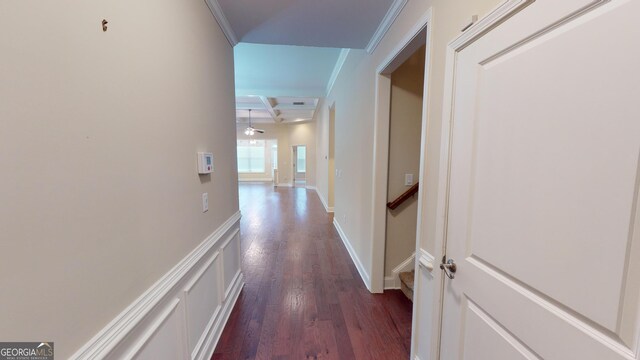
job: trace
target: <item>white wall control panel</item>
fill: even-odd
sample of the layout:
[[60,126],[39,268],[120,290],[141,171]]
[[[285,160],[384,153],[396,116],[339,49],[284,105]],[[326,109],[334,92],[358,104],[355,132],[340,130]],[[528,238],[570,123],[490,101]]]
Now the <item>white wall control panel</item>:
[[198,173],[201,174],[209,174],[213,172],[213,157],[212,153],[200,152],[198,152]]

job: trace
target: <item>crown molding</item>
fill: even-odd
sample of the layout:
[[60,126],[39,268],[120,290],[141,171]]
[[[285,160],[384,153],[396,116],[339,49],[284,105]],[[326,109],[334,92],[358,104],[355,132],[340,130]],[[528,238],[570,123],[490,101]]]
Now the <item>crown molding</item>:
[[326,96],[330,96],[329,95],[342,68],[351,49],[342,49],[337,60],[329,80],[326,91]]
[[409,0],[395,0],[391,6],[372,37],[369,42],[365,49],[370,55],[376,48],[389,29],[408,1]]
[[237,38],[229,22],[220,5],[217,0],[204,0],[219,25],[231,46],[235,46],[238,42]]

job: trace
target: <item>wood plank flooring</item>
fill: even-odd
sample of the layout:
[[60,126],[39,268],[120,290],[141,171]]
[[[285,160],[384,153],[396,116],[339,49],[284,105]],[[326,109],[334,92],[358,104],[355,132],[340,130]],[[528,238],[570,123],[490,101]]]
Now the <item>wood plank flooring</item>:
[[316,359],[408,359],[410,350],[412,304],[399,290],[387,291],[383,294],[372,294],[368,292],[315,191],[298,188],[275,188],[269,184],[240,184],[241,231],[242,267],[246,284],[232,312],[211,359],[277,359],[281,360]]

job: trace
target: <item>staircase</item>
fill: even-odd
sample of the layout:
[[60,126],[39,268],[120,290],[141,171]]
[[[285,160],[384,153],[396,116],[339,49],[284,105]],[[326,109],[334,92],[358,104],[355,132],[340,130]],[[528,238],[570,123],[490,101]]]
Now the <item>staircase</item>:
[[409,300],[413,300],[414,278],[415,271],[414,270],[407,272],[402,272],[398,275],[401,281],[401,290]]

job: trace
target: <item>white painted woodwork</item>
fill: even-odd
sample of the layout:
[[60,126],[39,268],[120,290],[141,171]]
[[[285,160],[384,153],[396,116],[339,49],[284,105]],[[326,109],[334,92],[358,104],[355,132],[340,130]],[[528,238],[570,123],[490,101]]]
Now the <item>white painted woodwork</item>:
[[450,44],[448,86],[451,94],[445,106],[445,161],[449,161],[447,215],[445,229],[447,257],[455,259],[458,269],[455,280],[445,279],[441,359],[638,359],[640,256],[638,197],[639,186],[640,116],[638,109],[640,49],[640,28],[636,22],[640,2],[624,0],[602,1],[578,0],[530,2],[510,0]]
[[[432,341],[429,341],[438,335],[433,331],[434,307],[434,303],[438,298],[432,295],[437,292],[441,279],[433,275],[440,275],[432,270],[437,266],[436,261],[432,255],[422,248],[418,248],[417,254],[418,258],[414,280],[414,302],[412,323],[414,336],[412,342],[412,351],[415,360],[420,356],[424,356],[424,359],[428,359],[431,352]],[[417,301],[421,302],[417,306]]]
[[240,273],[240,236],[238,232],[222,245],[223,257],[223,282],[225,291],[224,298],[225,300],[228,296],[232,288],[231,286]]
[[208,324],[214,319],[221,308],[222,302],[221,285],[220,287],[222,269],[221,268],[220,253],[216,251],[211,258],[195,276],[191,282],[184,288],[184,296],[186,304],[186,316],[188,347],[189,352],[195,359],[195,352],[200,348],[206,337],[206,332]]
[[179,301],[175,300],[163,314],[159,317],[151,328],[143,338],[140,349],[135,349],[132,359],[139,360],[168,360],[179,359],[183,357],[181,347],[176,345],[181,343],[181,321],[178,310]]
[[239,250],[239,226],[240,214],[238,211],[200,245],[109,324],[75,354],[70,359],[150,359],[167,360],[182,359],[205,360],[211,357],[228,318],[244,284],[240,271]]

